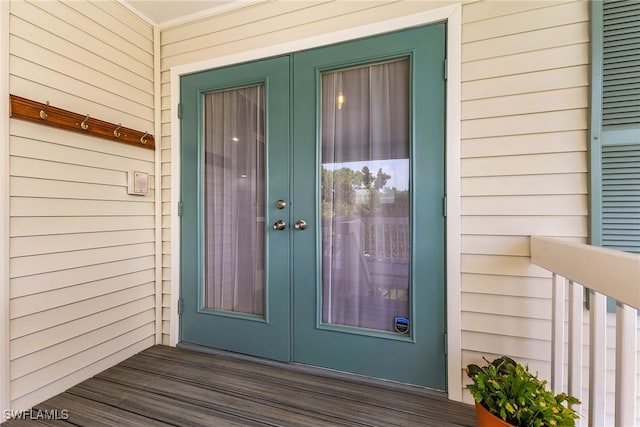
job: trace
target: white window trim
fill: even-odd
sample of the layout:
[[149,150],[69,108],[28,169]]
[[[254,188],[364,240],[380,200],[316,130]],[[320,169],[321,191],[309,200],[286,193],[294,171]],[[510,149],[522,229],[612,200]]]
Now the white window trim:
[[461,75],[461,45],[462,7],[460,3],[440,8],[372,24],[234,54],[199,62],[172,67],[170,71],[171,95],[171,292],[170,345],[175,346],[179,338],[179,318],[177,310],[180,288],[180,220],[178,216],[178,203],[181,199],[180,190],[180,121],[178,117],[178,102],[180,98],[180,76],[192,73],[243,62],[251,61],[345,41],[441,21],[447,21],[447,48],[448,68],[446,109],[446,187],[447,201],[446,236],[447,264],[446,268],[447,324],[447,370],[448,394],[450,400],[462,401],[461,301],[460,232],[460,131]]

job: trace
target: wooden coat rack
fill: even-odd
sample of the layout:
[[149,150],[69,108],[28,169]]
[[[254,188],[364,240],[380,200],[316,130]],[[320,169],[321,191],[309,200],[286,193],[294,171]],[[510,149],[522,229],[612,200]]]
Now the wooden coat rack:
[[89,135],[138,146],[149,149],[155,150],[155,141],[153,135],[125,127],[93,118],[88,114],[84,115],[75,113],[56,107],[50,106],[48,100],[45,104],[10,94],[10,117],[22,119]]

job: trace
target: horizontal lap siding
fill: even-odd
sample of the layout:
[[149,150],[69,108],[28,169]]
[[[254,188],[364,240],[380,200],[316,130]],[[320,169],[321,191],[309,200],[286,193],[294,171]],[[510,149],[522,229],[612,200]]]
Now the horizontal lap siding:
[[[153,344],[155,331],[154,212],[154,151],[13,119],[10,123],[10,353],[11,397],[13,409],[24,409],[50,397]],[[117,2],[46,2],[12,1],[10,7],[10,92],[72,111],[139,130],[153,130],[153,29]],[[127,195],[127,173],[133,170],[149,172],[150,194],[144,197]]]
[[[588,2],[479,2],[463,7],[461,162],[462,326],[463,365],[501,354],[509,354],[527,363],[545,378],[550,376],[551,286],[550,273],[529,263],[529,235],[538,234],[560,237],[583,243],[587,236],[587,158],[586,154],[588,91]],[[465,393],[464,400],[472,403],[471,396]],[[469,381],[463,374],[463,385]]]

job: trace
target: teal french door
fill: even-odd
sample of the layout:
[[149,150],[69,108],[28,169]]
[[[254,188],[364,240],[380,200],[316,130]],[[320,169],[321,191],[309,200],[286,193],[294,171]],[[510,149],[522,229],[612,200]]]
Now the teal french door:
[[283,57],[186,76],[181,81],[182,109],[181,186],[182,202],[181,231],[181,288],[182,314],[180,322],[181,341],[200,344],[278,360],[290,360],[290,253],[290,238],[287,231],[273,229],[269,224],[279,220],[288,220],[289,208],[279,209],[274,205],[277,200],[289,200],[289,68],[289,58]]
[[181,162],[181,341],[278,360],[297,362],[446,390],[444,239],[443,199],[444,195],[445,49],[445,24],[437,24],[193,74],[181,78],[182,135]]

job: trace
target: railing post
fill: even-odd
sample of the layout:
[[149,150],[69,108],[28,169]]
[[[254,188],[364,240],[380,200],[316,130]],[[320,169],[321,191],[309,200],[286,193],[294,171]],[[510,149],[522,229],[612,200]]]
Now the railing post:
[[[583,329],[583,295],[584,289],[581,285],[569,280],[569,331],[568,364],[569,368],[568,375],[568,394],[573,396],[582,401],[582,371],[583,361],[582,357],[583,339],[582,333]],[[580,417],[576,421],[576,427],[580,427],[582,424]]]
[[552,305],[552,358],[551,385],[553,390],[557,393],[563,391],[564,367],[564,340],[565,298],[566,278],[554,273],[552,277],[553,284]]
[[605,296],[590,289],[590,299],[591,303],[590,312],[589,375],[589,427],[599,427],[605,425],[606,389],[605,391],[606,369],[606,296]]
[[626,367],[637,367],[637,310],[618,302],[616,308],[616,365],[615,369],[616,377],[615,400],[615,427],[623,427],[635,425],[636,399],[636,391],[637,375],[626,372]]

